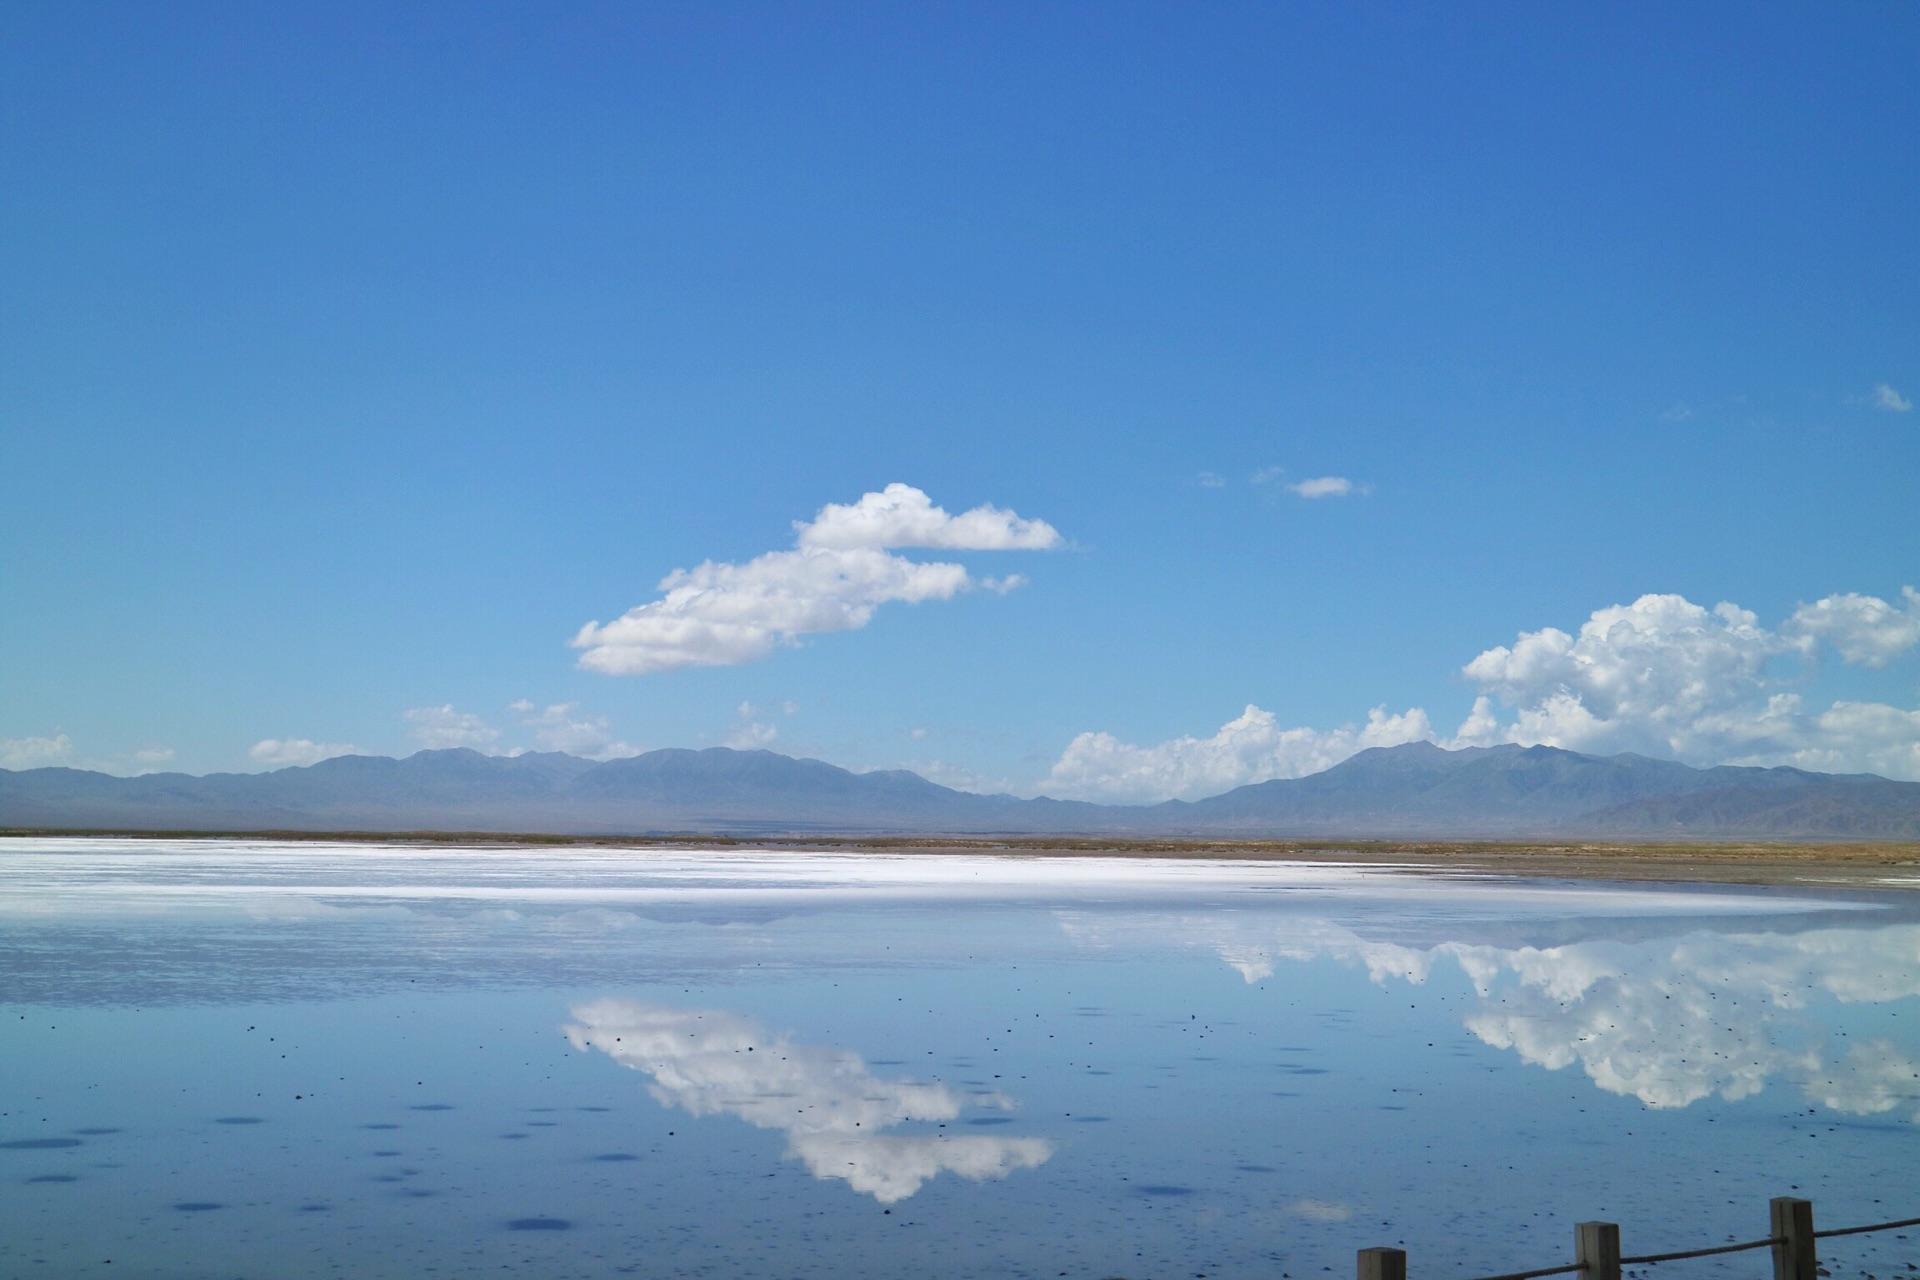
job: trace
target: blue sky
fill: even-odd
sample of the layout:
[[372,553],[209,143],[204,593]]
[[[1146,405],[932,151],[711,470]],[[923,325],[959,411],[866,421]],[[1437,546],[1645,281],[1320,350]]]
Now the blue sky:
[[[1147,799],[1314,767],[1369,740],[1515,741],[1920,774],[1920,489],[1919,11],[1910,6],[844,6],[18,5],[0,19],[0,764],[246,770],[344,747],[394,753],[432,742],[595,751],[756,741],[858,767],[911,766],[953,782]],[[865,546],[878,563],[963,565],[948,597],[878,603],[861,627],[787,633],[644,675],[582,669],[576,633],[656,600],[669,572],[796,548],[795,521],[903,483],[955,516],[986,503],[1057,532],[1052,549],[996,550],[978,538]],[[1353,491],[1308,498],[1288,487],[1328,476]]]

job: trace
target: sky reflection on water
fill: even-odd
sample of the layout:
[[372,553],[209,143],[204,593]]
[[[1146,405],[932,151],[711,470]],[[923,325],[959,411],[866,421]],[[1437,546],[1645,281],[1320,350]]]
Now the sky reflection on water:
[[[542,1275],[1300,1275],[1348,1271],[1354,1247],[1406,1240],[1431,1269],[1488,1272],[1560,1258],[1572,1221],[1612,1216],[1648,1249],[1751,1236],[1767,1196],[1797,1189],[1832,1223],[1907,1215],[1920,1155],[1920,910],[1909,893],[1663,888],[1411,878],[1349,868],[803,856],[528,852],[60,842],[0,854],[0,1274],[190,1276],[215,1259],[228,1275],[393,1276],[506,1267]],[[1863,1238],[1834,1251],[1835,1275],[1903,1270],[1912,1242]],[[1744,1273],[1703,1261],[1682,1279]]]

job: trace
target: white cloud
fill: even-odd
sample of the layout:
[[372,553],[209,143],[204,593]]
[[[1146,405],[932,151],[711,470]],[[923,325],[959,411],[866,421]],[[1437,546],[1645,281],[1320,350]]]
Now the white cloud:
[[1880,668],[1920,643],[1920,592],[1909,586],[1903,588],[1904,608],[1877,597],[1851,593],[1831,595],[1811,604],[1800,605],[1784,629],[1793,634],[1815,637],[1832,644],[1847,663]]
[[724,745],[738,750],[761,749],[769,747],[778,737],[778,730],[775,725],[759,718],[763,710],[749,701],[742,701],[736,708],[737,723],[724,740]]
[[987,504],[955,516],[934,505],[922,491],[897,482],[852,504],[828,504],[811,522],[796,522],[796,549],[767,553],[743,563],[710,562],[671,573],[660,582],[661,598],[634,608],[610,623],[587,622],[572,639],[581,667],[607,674],[645,675],[690,667],[736,665],[764,658],[776,648],[805,636],[863,628],[882,603],[946,600],[976,585],[1003,592],[1021,584],[1018,578],[976,580],[958,563],[913,561],[892,553],[891,548],[919,547],[964,550],[1046,549],[1063,544],[1054,527]]
[[[1879,667],[1916,643],[1913,593],[1904,611],[1874,597],[1832,596],[1800,609],[1777,631],[1762,626],[1754,613],[1727,602],[1708,609],[1677,595],[1653,595],[1595,611],[1574,636],[1551,626],[1483,652],[1462,669],[1483,694],[1458,739],[1542,744],[1598,753],[1638,751],[1693,763],[1789,764],[1819,770],[1872,772],[1920,779],[1920,712],[1871,702],[1837,702],[1817,713],[1805,707],[1803,696],[1784,687],[1792,673],[1775,670],[1780,660],[1809,656],[1827,640],[1849,661]],[[1491,700],[1513,709],[1505,725],[1490,726]]]
[[523,698],[514,700],[507,708],[519,717],[521,726],[530,731],[538,748],[547,751],[557,751],[596,760],[605,760],[638,755],[641,749],[617,738],[607,717],[582,711],[577,702],[563,702],[540,707]]
[[[1778,630],[1763,627],[1754,613],[1727,602],[1708,609],[1677,595],[1651,595],[1593,612],[1575,635],[1550,626],[1482,652],[1461,670],[1479,696],[1446,747],[1541,744],[1603,754],[1632,751],[1697,764],[1791,765],[1814,770],[1920,779],[1920,711],[1870,701],[1841,701],[1817,710],[1790,686],[1822,643],[1832,644],[1847,661],[1878,668],[1920,645],[1920,594],[1907,587],[1902,608],[1870,596],[1834,595],[1802,607]],[[1377,707],[1362,728],[1282,728],[1272,714],[1252,705],[1209,738],[1183,737],[1143,747],[1102,732],[1083,732],[1070,742],[1039,787],[1055,796],[1114,801],[1198,798],[1252,782],[1310,774],[1332,766],[1362,748],[1436,738],[1425,711],[1416,706],[1394,716]]]
[[1227,482],[1224,477],[1217,473],[1210,471],[1201,471],[1197,477],[1197,483],[1202,487],[1212,489],[1224,488]]
[[1286,468],[1279,466],[1266,466],[1256,469],[1249,477],[1250,484],[1259,485],[1266,484],[1276,480],[1286,474]]
[[985,774],[962,765],[940,760],[913,761],[905,767],[934,783],[962,791],[985,795],[1015,794],[1023,790],[1010,779],[996,775]]
[[871,491],[852,504],[826,504],[812,521],[794,523],[797,547],[839,550],[913,548],[960,550],[1039,550],[1059,547],[1063,540],[1057,530],[1043,520],[1022,518],[1012,511],[984,504],[954,516],[934,504],[922,490],[896,481],[877,493]]
[[576,1051],[595,1050],[651,1078],[650,1094],[663,1106],[677,1107],[695,1117],[729,1114],[755,1127],[785,1133],[790,1157],[798,1159],[815,1178],[838,1180],[886,1205],[899,1202],[945,1171],[970,1180],[998,1179],[1045,1162],[1052,1154],[1051,1144],[1039,1138],[884,1132],[903,1124],[955,1121],[967,1105],[1002,1111],[1013,1109],[1012,1099],[993,1091],[964,1096],[946,1085],[875,1077],[858,1055],[842,1049],[798,1043],[730,1012],[682,1010],[610,998],[575,1007],[565,1034]]
[[1149,801],[1210,795],[1249,783],[1322,771],[1362,749],[1433,738],[1426,712],[1416,707],[1393,715],[1380,706],[1369,712],[1366,725],[1325,730],[1281,726],[1273,714],[1252,704],[1208,738],[1183,736],[1149,746],[1129,744],[1105,732],[1086,732],[1075,737],[1052,767],[1041,787],[1056,797],[1119,801]]
[[58,733],[49,737],[29,737],[10,739],[0,739],[0,768],[19,770],[62,765],[71,760],[74,748],[68,734]]
[[269,739],[259,740],[249,748],[248,755],[255,762],[275,768],[312,765],[326,759],[344,755],[360,754],[360,749],[352,744],[340,743],[323,743],[303,738],[291,739]]
[[151,746],[138,749],[133,752],[133,759],[137,765],[156,768],[173,760],[176,754],[175,748],[164,746]]
[[1368,493],[1368,487],[1341,476],[1325,476],[1306,479],[1284,487],[1302,498],[1313,499],[1348,496]]
[[403,716],[415,741],[427,749],[466,748],[490,753],[499,742],[502,733],[476,714],[457,711],[451,704],[410,708],[404,711]]
[[1913,410],[1913,402],[1890,385],[1883,382],[1876,385],[1873,390],[1872,401],[1874,407],[1884,411],[1899,413],[1906,413]]

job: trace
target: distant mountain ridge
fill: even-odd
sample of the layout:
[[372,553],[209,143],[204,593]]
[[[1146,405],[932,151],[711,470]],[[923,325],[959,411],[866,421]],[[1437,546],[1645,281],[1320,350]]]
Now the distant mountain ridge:
[[259,774],[151,774],[127,778],[67,768],[0,771],[0,827],[137,830],[434,830],[646,835],[674,832],[984,833],[1214,835],[1245,837],[1592,836],[1690,839],[1719,838],[1920,839],[1920,783],[1783,768],[1702,768],[1631,754],[1602,757],[1535,745],[1446,750],[1429,742],[1366,750],[1318,774],[1246,785],[1203,800],[1131,806],[962,792],[900,769],[857,773],[827,763],[764,751],[666,749],[602,763],[553,752],[493,757],[465,749],[425,750],[406,757],[350,756]]

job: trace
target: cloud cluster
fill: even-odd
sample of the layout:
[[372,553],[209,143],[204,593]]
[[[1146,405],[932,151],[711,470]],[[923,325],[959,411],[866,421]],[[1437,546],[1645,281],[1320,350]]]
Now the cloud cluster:
[[268,739],[257,740],[248,750],[248,757],[256,763],[273,768],[308,766],[330,758],[361,753],[359,747],[346,743],[324,743],[304,738]]
[[510,703],[508,709],[518,716],[521,727],[530,733],[537,748],[546,751],[558,751],[591,759],[605,760],[639,755],[641,749],[617,737],[607,717],[581,710],[577,702],[564,702],[539,706],[524,698]]
[[74,751],[73,743],[66,733],[58,733],[51,736],[0,739],[0,768],[19,770],[65,765],[71,761]]
[[798,710],[798,704],[790,700],[784,700],[773,707],[764,707],[749,701],[743,701],[736,707],[736,723],[723,740],[723,746],[741,750],[764,749],[770,747],[779,737],[778,726],[770,720],[771,714],[776,710],[786,716],[793,716]]
[[1048,549],[1062,545],[1061,535],[1049,523],[986,504],[954,516],[936,505],[919,489],[895,482],[850,504],[828,504],[810,521],[795,522],[795,548],[767,553],[743,563],[709,561],[670,573],[658,584],[661,596],[607,623],[588,622],[572,638],[583,668],[607,674],[645,675],[693,667],[736,665],[757,660],[804,636],[863,628],[881,604],[947,600],[975,586],[1003,592],[1019,586],[1023,578],[976,579],[959,563],[912,560],[893,552],[906,548],[991,551]]
[[732,1115],[756,1127],[785,1133],[789,1152],[817,1178],[838,1180],[886,1205],[914,1195],[924,1183],[945,1172],[978,1182],[1043,1164],[1052,1154],[1051,1144],[1038,1138],[885,1132],[909,1122],[945,1122],[957,1119],[966,1104],[1007,1111],[1014,1105],[1004,1094],[988,1092],[965,1098],[947,1085],[885,1079],[872,1074],[858,1055],[842,1049],[801,1044],[728,1012],[684,1010],[609,998],[574,1007],[565,1034],[576,1051],[595,1050],[651,1078],[650,1093],[664,1106],[677,1107],[693,1116]]
[[422,747],[428,749],[466,748],[482,752],[491,752],[500,740],[501,732],[476,714],[458,711],[450,703],[437,706],[414,707],[403,711],[403,718],[409,726],[409,735]]
[[1902,606],[1875,597],[1853,593],[1832,595],[1798,608],[1786,624],[1787,633],[1832,643],[1846,662],[1879,669],[1920,644],[1920,592],[1909,586],[1902,589]]
[[[1457,740],[1469,744],[1515,742],[1605,753],[1632,750],[1699,763],[1791,764],[1820,770],[1862,770],[1909,778],[1920,777],[1920,713],[1873,702],[1841,701],[1815,712],[1791,686],[1822,644],[1831,645],[1845,663],[1881,668],[1920,645],[1920,596],[1908,587],[1902,607],[1872,596],[1841,594],[1800,606],[1779,629],[1766,628],[1751,611],[1724,602],[1709,609],[1677,595],[1651,595],[1594,612],[1574,636],[1551,626],[1487,650],[1465,665],[1462,672],[1483,694]],[[1504,718],[1494,711],[1496,701],[1510,710]]]
[[1206,739],[1187,735],[1149,746],[1131,745],[1105,732],[1083,732],[1073,739],[1051,769],[1041,788],[1057,797],[1117,801],[1199,798],[1252,782],[1310,774],[1329,767],[1362,749],[1430,739],[1434,734],[1425,712],[1416,707],[1394,715],[1379,706],[1368,713],[1366,724],[1325,730],[1281,726],[1274,714],[1252,704]]
[[1797,689],[1821,654],[1829,649],[1847,664],[1880,670],[1920,648],[1920,591],[1906,587],[1898,603],[1858,593],[1835,594],[1799,607],[1779,627],[1767,628],[1754,613],[1729,602],[1705,607],[1676,594],[1652,594],[1594,611],[1575,633],[1548,626],[1482,652],[1460,669],[1479,696],[1452,737],[1437,736],[1424,709],[1370,711],[1366,725],[1334,728],[1282,727],[1271,713],[1252,705],[1209,737],[1184,736],[1142,747],[1098,731],[1073,738],[1039,786],[1055,796],[1120,801],[1196,798],[1252,782],[1309,775],[1366,748],[1428,739],[1449,747],[1540,744],[1603,754],[1633,751],[1697,764],[1789,765],[1830,772],[1862,771],[1920,780],[1920,710],[1854,699],[1813,707]]
[[1874,407],[1887,412],[1903,413],[1912,412],[1913,401],[1885,382],[1877,384],[1873,389],[1872,400]]

